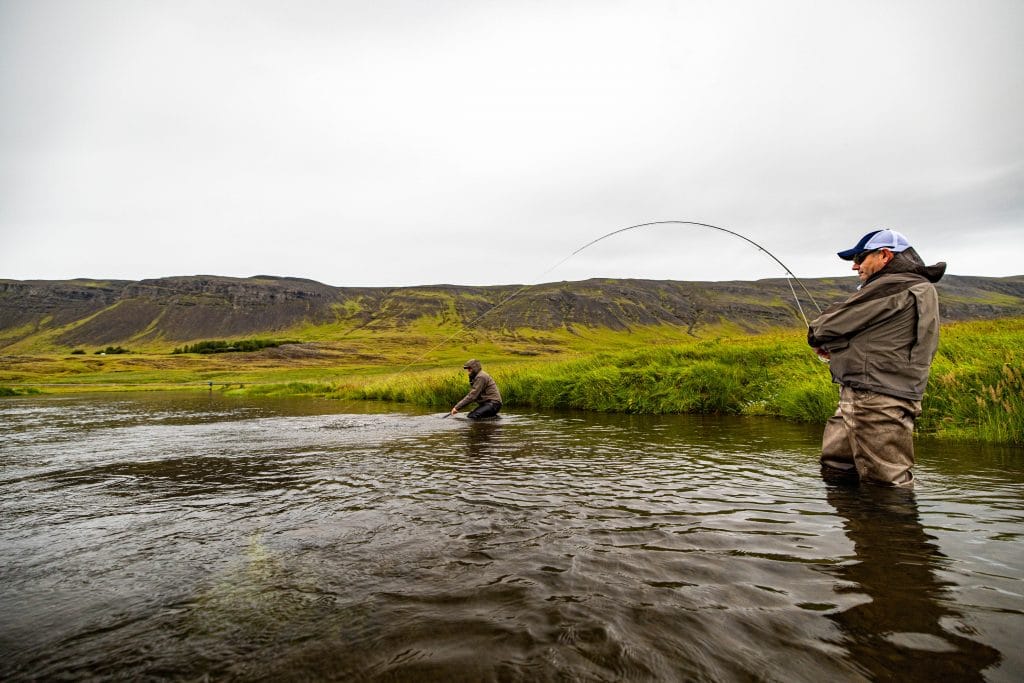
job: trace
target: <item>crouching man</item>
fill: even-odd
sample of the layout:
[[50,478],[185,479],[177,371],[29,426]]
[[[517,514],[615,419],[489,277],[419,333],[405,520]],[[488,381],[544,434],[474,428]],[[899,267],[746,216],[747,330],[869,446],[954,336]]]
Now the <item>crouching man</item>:
[[456,414],[461,408],[474,402],[478,403],[477,407],[466,416],[471,419],[477,419],[494,416],[499,412],[502,406],[501,395],[495,382],[489,374],[483,371],[481,363],[474,359],[464,364],[463,369],[467,369],[470,386],[470,391],[451,410],[452,415]]
[[945,274],[945,262],[927,267],[903,235],[891,230],[880,230],[865,234],[854,247],[837,253],[840,258],[851,262],[862,284],[846,301],[831,306],[809,324],[808,342],[821,357],[829,360],[833,380],[841,386],[839,405],[834,415],[825,424],[821,460],[824,476],[845,475],[866,482],[898,486],[912,486],[914,461],[913,432],[938,342],[939,330],[938,296],[934,284]]

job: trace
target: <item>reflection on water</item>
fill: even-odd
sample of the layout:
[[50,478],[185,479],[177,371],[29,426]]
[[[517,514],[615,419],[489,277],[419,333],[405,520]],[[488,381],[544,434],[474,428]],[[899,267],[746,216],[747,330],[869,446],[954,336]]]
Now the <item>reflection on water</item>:
[[954,584],[938,577],[949,562],[920,523],[915,492],[874,486],[852,487],[837,486],[827,491],[827,499],[843,519],[847,535],[854,544],[854,559],[836,568],[836,576],[843,581],[840,590],[862,595],[866,600],[830,616],[845,633],[841,642],[847,650],[850,661],[873,678],[885,680],[903,680],[910,671],[922,680],[939,680],[949,678],[960,681],[983,680],[983,672],[1001,659],[998,650],[973,640],[978,633],[964,621],[949,590]]
[[577,414],[514,414],[478,423],[379,404],[353,405],[319,401],[238,401],[212,395],[14,399],[0,403],[0,680],[94,677],[253,680],[928,680],[1020,680],[1024,666],[1018,647],[1024,616],[1021,501],[1024,459],[1020,451],[920,444],[917,493],[825,485],[816,466],[820,428],[765,420]]

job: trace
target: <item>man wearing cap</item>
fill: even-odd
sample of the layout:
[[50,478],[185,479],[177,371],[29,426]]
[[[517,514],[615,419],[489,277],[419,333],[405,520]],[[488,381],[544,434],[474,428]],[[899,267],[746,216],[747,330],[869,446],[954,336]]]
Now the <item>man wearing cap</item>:
[[913,485],[913,431],[938,343],[939,327],[938,295],[933,283],[938,282],[945,272],[946,263],[926,266],[904,235],[886,228],[865,234],[854,247],[837,253],[842,260],[852,261],[862,285],[846,301],[832,305],[809,324],[808,342],[821,357],[829,361],[833,380],[841,385],[839,406],[824,428],[821,461],[824,476],[845,475],[867,482],[899,486]]
[[480,361],[474,359],[466,362],[462,368],[468,371],[469,382],[471,387],[469,393],[458,402],[451,410],[452,415],[456,414],[461,408],[475,401],[479,404],[466,416],[471,419],[477,419],[495,416],[502,408],[501,395],[495,382],[489,374],[483,371]]

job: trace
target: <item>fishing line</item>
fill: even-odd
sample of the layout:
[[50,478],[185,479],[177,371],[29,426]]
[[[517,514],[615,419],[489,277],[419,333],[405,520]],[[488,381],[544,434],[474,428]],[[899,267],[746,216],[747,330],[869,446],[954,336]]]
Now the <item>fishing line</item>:
[[427,350],[421,355],[399,370],[397,374],[401,374],[436,350],[441,348],[460,335],[470,330],[487,317],[521,295],[526,291],[540,284],[540,280],[578,254],[604,240],[619,234],[636,229],[662,225],[687,225],[707,228],[723,232],[746,241],[768,256],[783,268],[798,310],[805,324],[810,326],[793,284],[795,280],[804,293],[820,313],[822,309],[798,277],[777,257],[762,245],[740,233],[707,223],[676,220],[666,220],[638,224],[614,230],[579,247],[535,278],[533,284],[524,285],[486,311],[467,323],[460,329]]
[[739,238],[749,243],[767,255],[783,268],[786,274],[798,308],[806,324],[807,320],[795,291],[792,286],[792,281],[796,281],[806,295],[821,313],[821,308],[810,293],[796,275],[781,260],[760,244],[740,233],[721,227],[701,222],[672,220],[643,223],[618,229],[597,238],[579,248],[557,263],[540,277],[542,277],[586,249],[612,236],[635,229],[653,226],[670,224],[698,226],[720,231]]

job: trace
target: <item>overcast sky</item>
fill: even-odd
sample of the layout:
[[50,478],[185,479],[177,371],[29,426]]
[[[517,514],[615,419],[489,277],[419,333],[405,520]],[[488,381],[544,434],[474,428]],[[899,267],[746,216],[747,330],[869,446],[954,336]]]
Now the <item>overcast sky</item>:
[[946,260],[951,274],[1024,275],[1024,3],[1020,0],[697,1],[421,0],[0,0],[0,279],[137,278],[192,274],[297,276],[335,285],[504,284],[611,277],[699,280],[754,279],[783,275],[777,263],[742,240],[704,228],[670,225],[635,230],[610,238],[551,269],[581,245],[618,228],[651,221],[699,221],[736,231],[761,244],[801,277],[847,275],[850,266],[834,256],[869,230],[887,226],[905,233],[927,262]]

